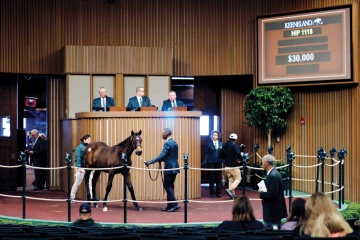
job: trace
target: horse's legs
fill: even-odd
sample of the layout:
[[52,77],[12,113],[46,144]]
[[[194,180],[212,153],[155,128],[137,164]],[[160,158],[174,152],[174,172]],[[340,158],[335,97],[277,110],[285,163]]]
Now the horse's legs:
[[142,211],[142,209],[138,204],[136,201],[136,199],[132,183],[131,182],[131,177],[129,169],[127,173],[126,184],[131,195],[132,200],[134,200],[133,205],[134,203],[134,206],[139,210],[137,211]]
[[[106,193],[104,199],[104,201],[107,201],[108,195],[110,192],[112,188],[112,184],[115,173],[115,171],[113,170],[109,170],[108,181],[106,189]],[[107,209],[106,202],[103,202],[103,211],[107,211]]]
[[89,185],[89,178],[91,171],[89,170],[85,170],[85,177],[84,175],[85,180],[85,184],[87,191],[87,200],[88,202],[91,198],[91,191]]
[[[92,193],[91,200],[96,201],[100,200],[96,197],[96,184],[101,172],[101,171],[98,170],[94,172],[93,177],[91,183],[92,181]],[[94,203],[94,207],[97,208],[98,208],[98,204],[96,203]]]

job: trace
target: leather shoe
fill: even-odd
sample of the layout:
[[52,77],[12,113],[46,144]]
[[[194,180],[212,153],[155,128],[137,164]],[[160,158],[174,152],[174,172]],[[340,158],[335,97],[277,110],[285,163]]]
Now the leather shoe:
[[215,194],[211,194],[211,198],[215,198]]
[[221,198],[223,196],[220,194],[216,194],[216,197]]
[[170,212],[175,212],[175,211],[180,209],[180,205],[177,205],[165,211]]
[[170,208],[167,207],[162,209],[160,210],[162,211],[166,211]]

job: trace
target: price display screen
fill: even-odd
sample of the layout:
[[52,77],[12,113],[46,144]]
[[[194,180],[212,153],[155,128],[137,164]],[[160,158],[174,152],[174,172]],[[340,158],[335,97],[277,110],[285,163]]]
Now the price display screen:
[[326,81],[349,80],[352,78],[351,73],[351,6],[334,9],[320,10],[303,13],[297,13],[285,15],[258,17],[257,21],[258,31],[258,84],[283,83],[313,82]]

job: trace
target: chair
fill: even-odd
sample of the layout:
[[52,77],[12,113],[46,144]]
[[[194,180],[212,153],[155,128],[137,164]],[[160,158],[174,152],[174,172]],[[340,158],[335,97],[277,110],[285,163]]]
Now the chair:
[[261,232],[254,232],[253,236],[267,236],[265,237],[272,236],[278,236],[282,237],[283,240],[291,240],[293,239],[292,235],[292,231],[285,231],[287,232],[279,231],[272,231],[270,232],[265,231]]
[[354,231],[356,230],[355,223],[358,219],[356,218],[351,218],[349,219],[345,219],[347,222],[351,227]]
[[335,238],[331,237],[310,237],[298,236],[292,239],[297,240],[332,240],[336,239],[347,240],[356,240],[360,239],[356,236],[352,235],[349,235],[347,236]]
[[18,234],[14,233],[10,234],[12,233],[0,233],[0,239],[9,238],[13,239],[15,238],[19,239],[20,238],[27,239],[31,238],[31,239],[35,238],[39,238],[40,237],[39,234],[35,233],[22,233]]

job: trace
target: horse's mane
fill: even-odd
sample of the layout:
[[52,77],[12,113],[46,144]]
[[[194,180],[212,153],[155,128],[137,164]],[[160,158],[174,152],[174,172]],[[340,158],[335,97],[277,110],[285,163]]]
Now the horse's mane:
[[[116,145],[120,147],[125,147],[128,142],[130,142],[130,139],[132,135],[128,137],[124,140],[118,144]],[[134,133],[133,137],[134,136],[139,135],[138,133]]]

